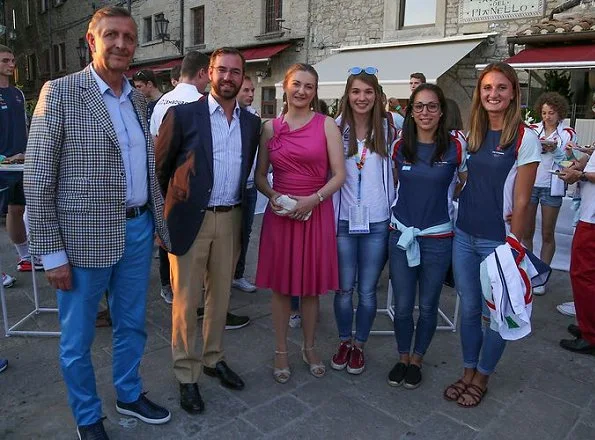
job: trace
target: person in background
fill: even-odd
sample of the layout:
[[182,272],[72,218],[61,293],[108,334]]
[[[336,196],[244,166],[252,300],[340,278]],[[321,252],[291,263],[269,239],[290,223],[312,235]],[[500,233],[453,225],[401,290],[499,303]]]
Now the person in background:
[[[415,72],[410,74],[409,86],[411,94],[418,86],[427,82],[426,78],[424,74],[420,72]],[[406,117],[407,101],[403,102],[399,101],[396,105],[393,101],[394,108],[397,109],[394,111],[401,116]]]
[[[319,306],[319,295],[338,289],[338,271],[335,232],[331,197],[343,184],[345,172],[340,133],[333,119],[316,112],[317,102],[318,74],[311,65],[298,63],[290,66],[282,84],[287,97],[286,111],[279,117],[264,124],[261,139],[255,179],[258,188],[270,201],[263,219],[256,280],[257,287],[273,289],[272,305],[275,340],[275,356],[273,376],[278,383],[287,383],[291,374],[288,361],[287,335],[291,296],[301,296],[303,338],[302,359],[308,366],[311,374],[318,378],[325,375],[326,369],[314,347]],[[266,177],[271,164],[273,168],[274,179],[272,189]],[[281,195],[295,206],[283,211]]]
[[[464,369],[463,376],[444,390],[444,398],[467,408],[478,406],[488,390],[488,382],[502,355],[506,342],[499,333],[487,326],[482,330],[482,310],[484,319],[489,321],[489,313],[483,297],[480,279],[480,262],[501,245],[507,243],[519,246],[526,228],[531,191],[541,154],[541,149],[537,135],[523,123],[520,107],[520,84],[515,70],[506,63],[496,62],[488,65],[479,76],[472,100],[467,162],[468,178],[459,198],[459,207],[453,246],[453,265],[455,284],[460,298],[461,316],[460,330]],[[510,234],[507,229],[507,220],[510,216]]]
[[[564,182],[557,176],[549,173],[560,169],[567,158],[566,149],[569,148],[572,156],[572,150],[569,144],[576,144],[577,140],[576,132],[564,122],[569,109],[569,105],[566,99],[557,92],[547,92],[540,95],[535,105],[535,111],[541,115],[542,121],[530,126],[537,134],[541,142],[541,161],[538,167],[535,181],[528,210],[528,223],[523,243],[529,250],[533,251],[533,238],[535,233],[537,209],[541,204],[541,244],[540,259],[545,263],[550,265],[555,252],[555,229],[563,198],[566,191]],[[545,295],[545,285],[533,288],[533,295]]]
[[[197,51],[190,51],[184,58],[181,65],[181,78],[173,90],[163,95],[155,105],[155,110],[150,120],[151,135],[157,136],[164,116],[168,109],[172,106],[196,101],[203,96],[202,92],[206,87],[208,83],[208,70],[209,57]],[[161,285],[160,294],[166,304],[173,304],[173,292],[171,287],[170,274],[170,266],[167,252],[160,245],[159,250],[159,269]],[[199,316],[203,314],[199,312]]]
[[578,325],[572,324],[566,329],[575,339],[561,339],[560,346],[565,349],[577,353],[595,355],[595,278],[593,268],[593,261],[595,257],[595,155],[591,155],[586,165],[579,162],[572,167],[564,168],[560,173],[560,178],[569,184],[581,182],[581,198],[580,215],[573,239],[572,244],[570,267],[570,277],[574,301],[574,306]]
[[141,92],[147,101],[147,116],[149,122],[156,104],[163,94],[158,86],[154,72],[152,70],[144,69],[136,72],[133,76],[134,87]]
[[185,56],[182,62],[179,81],[174,89],[163,95],[156,104],[150,123],[151,133],[154,137],[158,136],[160,127],[164,117],[169,108],[176,105],[193,102],[198,100],[205,94],[205,90],[209,82],[208,69],[209,57],[197,51],[190,51]]
[[[448,131],[447,103],[442,90],[434,84],[422,84],[413,91],[407,111],[408,117],[393,152],[397,185],[397,195],[391,211],[389,251],[390,257],[390,271],[395,311],[394,327],[399,356],[399,360],[388,375],[388,383],[392,386],[402,386],[412,390],[421,384],[423,358],[431,342],[437,326],[439,300],[442,287],[451,264],[453,235],[452,200],[453,182],[457,182],[459,188],[463,186],[467,177],[466,164],[466,141],[459,131]],[[419,316],[415,326],[413,314],[418,290],[419,294]]]
[[[240,255],[236,266],[232,283],[232,287],[236,288],[245,292],[254,292],[258,289],[244,277],[246,259],[254,217],[257,198],[257,191],[254,182],[254,175],[256,163],[256,158],[252,165],[248,178],[245,191],[246,204],[243,206],[242,219],[242,239]],[[249,76],[245,75],[237,97],[238,104],[243,108],[255,115],[259,116],[256,110],[251,106],[253,102],[255,89],[253,82]]]
[[170,81],[171,85],[175,88],[177,85],[179,81],[181,72],[182,65],[181,64],[173,67],[170,72]]
[[[10,79],[14,74],[16,63],[13,51],[8,46],[0,45],[0,153],[6,163],[23,163],[27,140],[27,118],[25,110],[25,98],[21,90],[10,85]],[[43,264],[36,258],[32,258],[29,251],[29,244],[23,219],[25,208],[25,198],[23,188],[23,172],[3,172],[0,176],[0,212],[6,215],[6,229],[19,257],[16,267],[17,271],[24,272],[30,272],[35,264],[35,270],[43,270]],[[6,273],[2,273],[2,282],[4,287],[10,287],[14,285],[16,278]]]
[[[339,340],[338,348],[331,360],[331,367],[336,370],[346,369],[349,374],[361,374],[365,368],[364,346],[369,336],[376,314],[378,281],[388,257],[389,212],[395,193],[390,154],[392,144],[397,137],[390,113],[385,112],[379,87],[376,69],[353,67],[350,71],[345,88],[341,118],[337,123],[342,133],[346,178],[345,183],[333,197],[337,227],[337,246],[339,266],[339,288],[334,295],[334,310]],[[358,301],[355,314],[355,336],[352,337],[354,312],[353,297],[357,280]],[[361,216],[359,223],[354,220],[354,216]]]

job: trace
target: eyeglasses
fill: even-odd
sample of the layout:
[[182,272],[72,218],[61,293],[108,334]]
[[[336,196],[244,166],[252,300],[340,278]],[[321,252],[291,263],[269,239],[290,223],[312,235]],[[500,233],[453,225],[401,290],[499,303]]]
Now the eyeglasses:
[[362,72],[367,74],[370,75],[375,75],[378,73],[378,69],[375,67],[369,66],[367,67],[351,67],[348,71],[349,74],[356,75],[361,74]]
[[421,103],[423,102],[417,102],[413,103],[412,108],[413,112],[417,113],[421,113],[425,107],[429,113],[435,113],[439,111],[440,109],[440,104],[437,102]]

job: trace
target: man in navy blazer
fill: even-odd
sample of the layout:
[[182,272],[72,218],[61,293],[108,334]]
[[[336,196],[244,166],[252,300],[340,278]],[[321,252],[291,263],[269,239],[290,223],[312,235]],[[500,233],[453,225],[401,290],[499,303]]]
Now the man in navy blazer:
[[[241,246],[241,219],[246,183],[259,141],[260,119],[239,106],[236,97],[243,81],[245,60],[242,54],[234,48],[221,48],[212,53],[209,64],[210,94],[195,102],[171,107],[162,123],[156,145],[156,164],[158,181],[165,195],[165,216],[171,239],[170,260],[174,298],[172,312],[172,350],[175,375],[180,384],[181,407],[192,414],[200,412],[205,408],[197,384],[202,369],[208,375],[217,377],[225,387],[238,390],[244,387],[242,379],[228,367],[224,359],[222,344],[233,274]],[[196,310],[199,305],[203,280],[205,289],[202,356],[196,352],[196,337],[197,329]]]

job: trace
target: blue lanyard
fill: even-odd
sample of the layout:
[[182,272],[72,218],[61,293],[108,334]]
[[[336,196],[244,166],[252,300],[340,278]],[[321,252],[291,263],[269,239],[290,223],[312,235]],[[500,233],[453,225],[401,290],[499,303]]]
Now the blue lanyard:
[[362,151],[361,159],[358,154],[354,155],[354,158],[358,172],[358,186],[357,199],[357,203],[359,206],[361,202],[362,170],[365,164],[367,152],[369,150],[365,146]]

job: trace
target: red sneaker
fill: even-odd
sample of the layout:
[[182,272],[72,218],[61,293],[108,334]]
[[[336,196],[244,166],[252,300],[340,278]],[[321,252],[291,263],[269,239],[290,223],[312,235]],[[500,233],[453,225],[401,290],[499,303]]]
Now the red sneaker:
[[[17,270],[20,272],[31,272],[32,270],[32,263],[31,259],[25,258],[19,260],[17,264]],[[44,267],[40,260],[38,258],[34,258],[33,260],[33,264],[35,264],[35,270],[38,271],[43,271]]]
[[338,349],[336,353],[332,358],[331,363],[331,367],[336,370],[343,370],[347,365],[349,361],[350,355],[352,348],[351,341],[341,341],[339,345]]
[[351,374],[361,374],[365,368],[365,362],[363,350],[357,346],[353,345],[351,352],[349,356],[349,360],[347,366],[347,372]]

